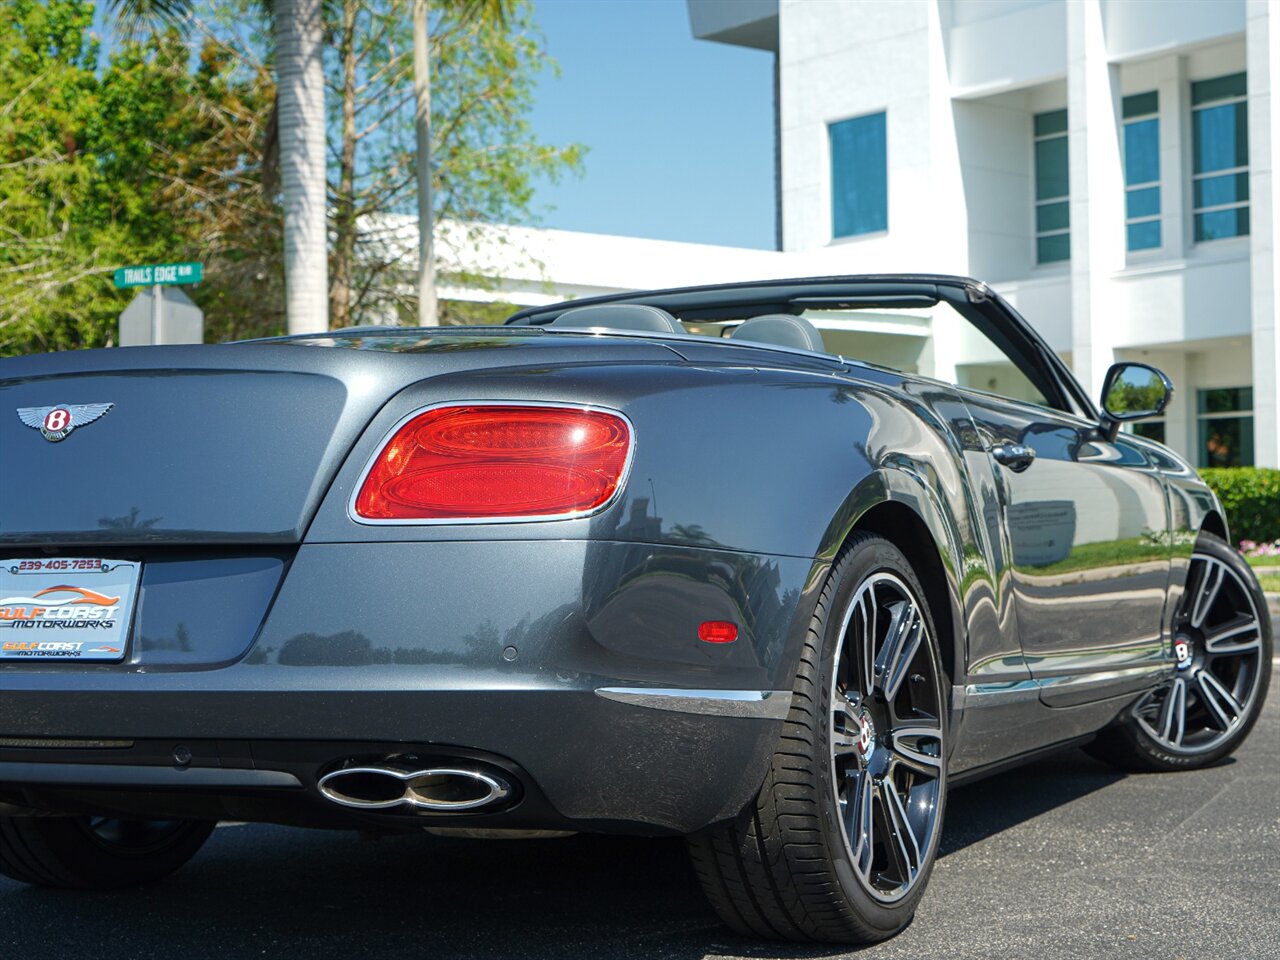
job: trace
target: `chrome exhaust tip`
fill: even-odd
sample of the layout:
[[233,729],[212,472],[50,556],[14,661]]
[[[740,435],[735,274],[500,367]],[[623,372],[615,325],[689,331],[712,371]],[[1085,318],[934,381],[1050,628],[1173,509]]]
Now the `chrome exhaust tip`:
[[329,773],[318,781],[319,791],[330,801],[349,808],[364,810],[391,810],[399,808],[436,813],[458,813],[476,810],[499,803],[511,795],[512,787],[506,780],[495,774],[474,769],[443,767],[412,769],[373,765],[343,768]]

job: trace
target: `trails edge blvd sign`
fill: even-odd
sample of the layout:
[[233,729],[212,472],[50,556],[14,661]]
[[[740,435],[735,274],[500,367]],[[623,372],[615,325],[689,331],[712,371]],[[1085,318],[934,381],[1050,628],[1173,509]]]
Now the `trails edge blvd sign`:
[[117,269],[114,273],[114,286],[119,289],[142,286],[189,284],[201,282],[203,275],[203,264],[198,262],[131,266]]

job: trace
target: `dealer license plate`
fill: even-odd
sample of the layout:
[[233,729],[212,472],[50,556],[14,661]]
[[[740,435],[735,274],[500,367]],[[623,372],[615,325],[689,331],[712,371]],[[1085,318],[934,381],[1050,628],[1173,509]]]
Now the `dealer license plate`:
[[0,559],[0,660],[118,662],[125,658],[128,634],[142,568],[141,562],[84,558]]

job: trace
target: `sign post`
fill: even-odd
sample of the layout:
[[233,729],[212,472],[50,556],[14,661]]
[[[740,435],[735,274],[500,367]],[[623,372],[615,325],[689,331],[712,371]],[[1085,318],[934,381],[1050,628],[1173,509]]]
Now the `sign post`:
[[199,283],[203,278],[203,264],[198,262],[139,265],[119,268],[114,273],[114,284],[117,289],[151,286],[151,344],[159,344],[161,339],[163,299],[161,286]]

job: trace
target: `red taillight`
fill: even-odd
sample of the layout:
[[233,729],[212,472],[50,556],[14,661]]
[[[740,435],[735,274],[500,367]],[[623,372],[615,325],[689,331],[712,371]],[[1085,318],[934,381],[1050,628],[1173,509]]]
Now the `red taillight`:
[[710,643],[729,643],[735,641],[738,635],[738,628],[736,624],[728,621],[706,621],[700,624],[698,632],[700,640]]
[[621,484],[632,442],[628,424],[621,416],[607,412],[558,407],[506,405],[466,405],[434,408],[412,418],[383,446],[368,473],[353,505],[358,518],[370,520],[432,520],[554,517],[587,513],[607,503]]

